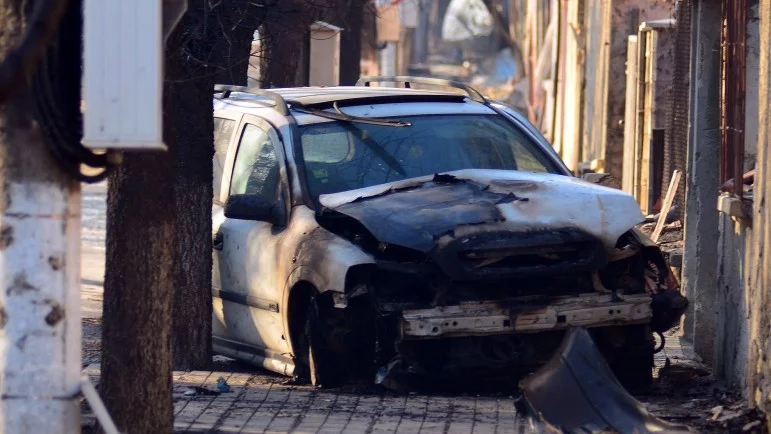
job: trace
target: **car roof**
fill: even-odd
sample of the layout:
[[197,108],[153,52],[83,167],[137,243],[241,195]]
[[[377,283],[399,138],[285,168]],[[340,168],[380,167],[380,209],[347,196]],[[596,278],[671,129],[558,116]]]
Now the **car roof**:
[[[306,87],[265,89],[280,96],[290,105],[297,104],[309,107],[320,108],[331,107],[334,102],[342,106],[365,104],[407,102],[464,102],[467,98],[466,93],[458,93],[410,88],[377,87],[357,86],[336,86],[334,87]],[[229,95],[229,99],[239,101],[239,106],[244,107],[256,108],[274,105],[274,102],[264,96],[243,92],[234,91]]]
[[408,88],[377,87],[357,86],[337,86],[335,87],[314,87],[270,89],[290,101],[295,101],[306,106],[351,100],[380,99],[392,99],[396,100],[414,97],[422,97],[428,99],[464,99],[467,95],[458,93]]

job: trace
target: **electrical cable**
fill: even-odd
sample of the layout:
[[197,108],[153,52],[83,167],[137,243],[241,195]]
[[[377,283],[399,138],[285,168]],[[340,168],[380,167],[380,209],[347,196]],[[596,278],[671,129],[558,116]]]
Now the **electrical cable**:
[[66,12],[69,2],[65,0],[41,0],[35,2],[34,7],[26,24],[26,32],[19,45],[6,55],[0,64],[0,103],[4,103],[23,88],[24,79],[33,73],[40,57],[44,54],[47,45],[54,36],[63,16]]
[[[34,114],[43,133],[45,143],[50,153],[66,173],[81,182],[94,183],[104,180],[110,173],[114,164],[114,154],[107,153],[103,154],[93,152],[81,144],[82,135],[81,90],[80,81],[82,66],[82,19],[81,10],[82,0],[71,0],[55,37],[41,59],[37,70],[30,83],[30,90],[33,96],[33,106]],[[104,169],[95,175],[84,174],[81,170],[81,165]]]
[[656,348],[654,350],[654,354],[656,354],[662,351],[664,348],[666,344],[666,340],[663,334],[662,333],[657,331],[656,334],[660,337],[661,341],[660,345]]

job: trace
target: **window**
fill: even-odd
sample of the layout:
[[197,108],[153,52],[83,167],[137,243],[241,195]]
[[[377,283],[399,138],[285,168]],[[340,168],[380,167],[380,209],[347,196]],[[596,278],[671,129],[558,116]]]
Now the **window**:
[[498,116],[482,115],[422,115],[403,118],[412,124],[408,127],[394,127],[359,123],[329,122],[301,126],[302,152],[308,188],[312,196],[356,189],[408,178],[472,168],[557,173],[562,173],[544,149],[534,142],[516,126]]
[[247,124],[242,134],[238,147],[231,184],[230,194],[254,194],[261,195],[269,201],[275,201],[278,197],[279,173],[280,169],[274,147],[266,131],[252,124]]
[[219,198],[221,190],[222,177],[226,161],[227,150],[235,127],[235,120],[220,118],[214,118],[214,145],[213,168],[213,194],[215,203],[219,203]]

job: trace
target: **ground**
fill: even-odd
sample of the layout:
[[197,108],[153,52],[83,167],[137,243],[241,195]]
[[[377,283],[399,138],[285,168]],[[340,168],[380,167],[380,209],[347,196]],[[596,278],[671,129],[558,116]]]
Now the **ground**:
[[[501,391],[479,395],[446,395],[398,394],[367,384],[355,384],[332,390],[316,390],[309,386],[293,385],[284,377],[221,357],[215,357],[211,371],[174,372],[175,432],[261,433],[265,432],[340,433],[402,432],[411,433],[531,433],[525,419],[518,417],[514,404],[516,391]],[[664,350],[656,356],[657,378],[652,390],[636,397],[655,415],[671,422],[689,425],[698,433],[753,433],[766,432],[759,415],[743,407],[741,399],[726,388],[715,383],[686,342],[680,340],[675,333],[669,333]],[[104,269],[105,185],[83,186],[82,296],[84,373],[88,374],[94,383],[98,383],[100,354],[102,282]],[[216,391],[219,376],[226,378],[232,390],[229,394],[185,396],[185,392],[197,387],[202,391]],[[89,431],[95,417],[84,403],[83,421],[85,433]]]

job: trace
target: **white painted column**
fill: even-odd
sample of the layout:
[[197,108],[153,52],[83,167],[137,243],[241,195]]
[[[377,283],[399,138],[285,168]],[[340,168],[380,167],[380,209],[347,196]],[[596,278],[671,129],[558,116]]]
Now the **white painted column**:
[[[0,382],[2,389],[2,404],[0,408],[0,433],[80,433],[80,410],[74,398],[80,389],[81,337],[79,294],[80,214],[80,191],[78,182],[64,177],[47,154],[33,156],[34,151],[18,152],[10,149],[12,166],[5,175],[5,206],[0,208],[0,354]],[[26,142],[20,139],[41,140],[34,132],[30,134],[22,133],[10,140],[9,146],[28,145],[39,152],[45,152],[42,144]]]
[[[397,42],[387,42],[385,48],[381,52],[381,71],[380,75],[385,76],[396,76],[397,57],[396,59],[397,51]],[[383,82],[382,86],[394,86],[394,82]]]

